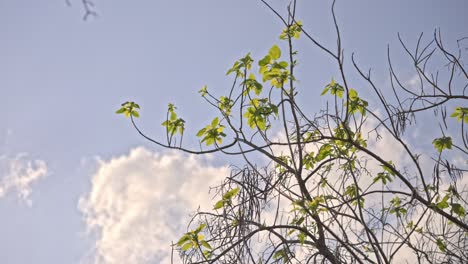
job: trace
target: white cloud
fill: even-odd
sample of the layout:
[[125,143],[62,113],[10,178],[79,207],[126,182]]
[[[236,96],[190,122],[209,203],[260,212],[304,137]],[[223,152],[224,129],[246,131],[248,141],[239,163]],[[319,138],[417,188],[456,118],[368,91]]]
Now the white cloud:
[[[184,231],[190,215],[200,205],[208,210],[214,203],[208,193],[208,187],[215,185],[222,181],[229,172],[229,168],[209,166],[204,158],[184,155],[178,153],[160,154],[154,153],[144,148],[135,148],[129,153],[109,160],[99,161],[98,168],[92,179],[91,191],[80,199],[79,207],[82,212],[86,225],[96,238],[91,262],[108,264],[119,263],[139,264],[152,263],[170,263],[171,241],[176,241]],[[391,160],[401,167],[408,165],[408,160],[405,156],[403,149],[385,133],[384,137],[379,141],[369,140],[369,147],[386,160]],[[404,258],[411,255],[404,247],[397,256]],[[374,172],[381,169],[379,165],[371,163],[369,169]],[[289,208],[289,202],[280,207]],[[267,212],[265,219],[271,220]],[[179,263],[175,252],[175,263]],[[371,182],[371,178],[363,180]],[[365,128],[366,133],[371,128]]]
[[[79,208],[82,212],[87,227],[96,237],[93,260],[90,262],[107,264],[118,263],[136,264],[153,263],[170,263],[171,241],[176,241],[183,233],[189,220],[189,214],[194,212],[200,206],[206,209],[212,208],[213,203],[209,192],[209,187],[221,182],[229,173],[229,167],[213,167],[208,165],[205,160],[197,156],[190,156],[179,153],[158,154],[141,147],[131,150],[129,154],[106,161],[99,161],[98,169],[92,178],[91,191],[80,199]],[[174,251],[175,261],[178,255]]]
[[0,156],[0,198],[10,193],[16,192],[18,197],[23,201],[30,206],[32,202],[29,197],[33,191],[31,185],[47,175],[47,166],[45,162],[41,160],[34,160],[28,159],[28,154],[17,154],[15,158],[8,158],[8,156]]
[[421,81],[422,81],[419,75],[418,74],[414,74],[414,75],[410,77],[410,78],[406,80],[405,85],[406,83],[406,88],[410,90],[415,92],[420,90],[421,88]]

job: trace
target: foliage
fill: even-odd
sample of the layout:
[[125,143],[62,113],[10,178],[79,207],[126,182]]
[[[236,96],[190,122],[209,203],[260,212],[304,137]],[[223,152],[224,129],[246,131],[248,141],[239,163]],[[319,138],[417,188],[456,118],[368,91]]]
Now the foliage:
[[121,104],[121,108],[119,108],[116,112],[116,114],[124,114],[126,118],[131,117],[139,117],[139,113],[137,109],[140,109],[140,106],[137,104],[133,102],[128,102],[128,101],[126,102]]
[[[166,129],[166,143],[149,138],[138,128],[133,118],[138,116],[139,105],[126,101],[117,112],[130,118],[134,126],[144,137],[161,146],[197,154],[219,152],[244,158],[245,166],[231,170],[231,174],[217,189],[219,197],[210,212],[198,211],[191,223],[199,226],[184,234],[174,246],[187,263],[394,263],[404,251],[405,258],[425,263],[468,263],[467,185],[463,185],[466,169],[455,166],[457,157],[465,161],[468,154],[468,136],[465,131],[468,120],[467,96],[463,88],[467,86],[468,75],[459,56],[447,50],[441,41],[440,32],[425,46],[420,36],[414,54],[400,38],[402,46],[412,60],[415,72],[421,81],[419,91],[405,85],[396,73],[389,54],[390,93],[386,93],[361,68],[353,56],[351,61],[358,74],[369,86],[373,95],[360,89],[350,87],[349,74],[344,65],[344,55],[333,3],[331,12],[336,32],[337,51],[333,52],[310,35],[303,23],[295,19],[295,0],[292,0],[286,17],[271,9],[285,25],[277,42],[258,61],[249,53],[235,62],[226,74],[232,78],[234,84],[229,92],[218,97],[205,86],[198,93],[218,111],[218,116],[196,134],[207,149],[194,150],[181,145],[186,122],[175,113],[176,107],[169,103],[166,119],[162,124]],[[294,75],[298,56],[294,42],[302,37],[328,56],[337,65],[337,76],[323,86],[322,97],[328,103],[315,114],[309,114],[310,108],[298,104],[299,83]],[[407,130],[418,131],[418,126],[414,126],[416,120],[433,123],[433,127],[439,127],[443,136],[429,140],[422,135],[417,143],[408,135]],[[390,142],[386,147],[400,150],[401,161],[388,161],[381,149],[376,148],[376,139],[384,138]],[[438,72],[432,73],[427,65],[430,59],[435,60],[449,69],[447,83],[441,83]],[[260,156],[266,157],[269,163],[252,162]],[[447,109],[454,109],[448,119]],[[179,144],[174,140],[180,136]]]
[[[164,121],[161,125],[166,128],[167,141],[171,144],[173,138],[176,133],[179,133],[182,137],[185,129],[185,120],[181,118],[179,118],[175,111],[176,107],[172,104],[168,104],[168,107],[166,121]],[[180,142],[182,143],[182,138]]]

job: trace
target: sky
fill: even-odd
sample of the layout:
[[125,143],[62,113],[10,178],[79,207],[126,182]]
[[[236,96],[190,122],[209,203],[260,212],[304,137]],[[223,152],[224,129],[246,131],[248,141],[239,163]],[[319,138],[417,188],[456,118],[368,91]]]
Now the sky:
[[[232,79],[224,75],[234,61],[250,51],[256,59],[263,57],[271,46],[280,43],[281,22],[259,1],[249,0],[149,1],[95,0],[97,16],[84,21],[81,1],[70,0],[71,7],[63,0],[0,0],[0,98],[5,112],[0,127],[0,263],[16,264],[37,263],[127,263],[132,264],[169,263],[170,244],[182,234],[191,214],[199,205],[210,207],[209,186],[220,182],[229,172],[230,157],[220,155],[190,156],[162,149],[141,138],[125,119],[114,114],[122,102],[129,100],[138,102],[142,108],[139,123],[144,130],[157,139],[165,135],[160,125],[164,119],[167,103],[175,103],[187,123],[187,136],[216,115],[196,92],[204,85],[220,95],[230,87]],[[373,67],[377,83],[388,84],[386,58],[387,44],[391,47],[401,74],[408,82],[414,76],[398,42],[397,33],[413,45],[422,31],[429,39],[435,28],[440,28],[448,45],[454,47],[456,39],[467,36],[467,1],[404,0],[384,1],[359,0],[355,1],[337,1],[337,15],[346,56],[353,52],[365,68]],[[299,102],[307,107],[321,104],[318,94],[336,73],[336,69],[327,57],[304,39],[297,43],[300,61],[297,76],[301,80]],[[326,45],[335,45],[335,38],[330,13],[330,1],[302,1],[298,0],[298,15],[308,30]],[[284,15],[287,1],[269,0]],[[197,141],[186,137],[187,145],[197,146]]]

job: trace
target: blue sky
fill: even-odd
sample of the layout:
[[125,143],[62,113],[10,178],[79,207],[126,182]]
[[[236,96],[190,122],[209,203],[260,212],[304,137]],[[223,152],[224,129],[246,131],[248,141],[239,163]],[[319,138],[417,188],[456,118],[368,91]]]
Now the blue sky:
[[[155,137],[163,136],[160,124],[163,120],[168,102],[176,103],[188,126],[188,135],[200,128],[199,124],[206,122],[215,114],[196,93],[205,84],[219,95],[230,86],[231,79],[224,75],[234,60],[251,51],[255,59],[262,57],[273,44],[277,44],[282,27],[278,19],[259,1],[246,0],[226,1],[205,0],[195,1],[101,1],[95,0],[99,16],[86,22],[82,20],[83,11],[78,0],[72,0],[69,8],[64,0],[27,1],[23,0],[0,0],[0,89],[3,107],[6,112],[0,125],[0,183],[4,190],[0,197],[0,262],[13,264],[34,263],[116,263],[115,257],[126,259],[125,263],[150,263],[167,261],[170,241],[176,239],[185,224],[185,216],[210,197],[195,192],[196,199],[181,199],[176,193],[183,193],[185,181],[207,191],[209,183],[220,181],[227,171],[228,158],[220,156],[190,158],[163,150],[143,141],[123,118],[113,113],[121,103],[127,100],[137,101],[143,108],[140,124]],[[449,45],[454,45],[454,40],[467,36],[467,1],[381,1],[338,1],[337,12],[346,55],[354,51],[363,66],[375,68],[375,79],[382,84],[388,82],[386,60],[387,43],[395,50],[395,63],[408,63],[397,43],[397,31],[413,45],[421,31],[430,36],[435,28],[440,28]],[[321,103],[317,95],[336,72],[329,59],[302,39],[298,44],[299,56],[300,102],[307,106]],[[298,1],[299,15],[307,30],[328,46],[335,43],[329,8],[330,1]],[[411,79],[410,64],[398,68],[404,78]],[[152,230],[166,235],[148,238],[143,235]],[[121,241],[119,253],[112,251],[112,241]],[[286,1],[270,1],[283,12]],[[150,212],[151,217],[138,215],[141,210]],[[99,217],[107,214],[112,216],[104,221]],[[119,197],[119,189],[128,194]],[[198,144],[188,139],[187,144]]]

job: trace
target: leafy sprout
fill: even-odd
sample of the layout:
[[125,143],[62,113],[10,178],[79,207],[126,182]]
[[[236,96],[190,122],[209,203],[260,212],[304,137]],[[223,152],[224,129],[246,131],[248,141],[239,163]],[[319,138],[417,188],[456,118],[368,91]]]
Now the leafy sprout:
[[134,117],[138,118],[139,117],[139,113],[137,109],[140,109],[140,107],[137,103],[130,101],[128,101],[121,104],[121,108],[120,108],[114,113],[119,114],[124,114],[125,117]]

